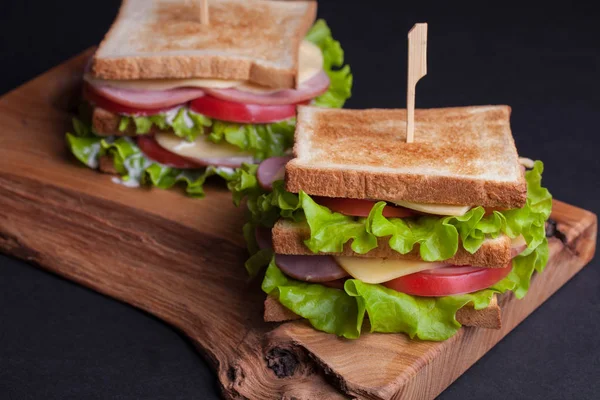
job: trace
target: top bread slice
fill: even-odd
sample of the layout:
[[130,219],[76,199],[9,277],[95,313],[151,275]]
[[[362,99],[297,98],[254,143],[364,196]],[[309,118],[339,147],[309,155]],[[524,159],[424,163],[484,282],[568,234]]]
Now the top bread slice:
[[295,88],[298,62],[299,46],[316,18],[316,1],[220,0],[209,0],[210,24],[204,25],[199,22],[200,5],[198,0],[123,0],[118,16],[96,52],[92,64],[92,76],[102,79],[204,78],[242,80],[274,88]]
[[400,200],[422,203],[517,208],[525,205],[527,188],[510,128],[510,106],[480,106],[415,110],[415,138],[413,143],[406,143],[406,109],[335,110],[300,105],[298,112],[294,151],[295,158],[286,165],[286,189],[292,192],[304,191],[309,194],[330,197],[383,200],[389,201]]

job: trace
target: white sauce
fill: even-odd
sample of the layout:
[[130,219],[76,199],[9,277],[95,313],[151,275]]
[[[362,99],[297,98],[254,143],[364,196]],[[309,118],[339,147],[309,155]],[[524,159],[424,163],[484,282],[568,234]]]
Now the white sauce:
[[140,183],[133,180],[132,179],[126,180],[121,179],[117,177],[112,177],[112,182],[116,184],[122,185],[126,187],[135,188],[140,186]]
[[194,127],[194,121],[190,118],[189,113],[189,112],[186,107],[186,111],[184,114],[184,122],[187,128],[191,128]]
[[189,113],[190,113],[189,109],[185,106],[179,106],[167,111],[164,113],[165,117],[165,122],[170,126],[172,126],[174,120],[177,116],[181,109],[185,110],[184,115],[183,113],[184,122],[187,128],[191,128],[194,127],[194,121],[190,118]]
[[127,180],[123,180],[122,185],[129,187],[139,187],[140,185],[142,176],[146,168],[150,166],[152,162],[141,154],[137,156],[128,157],[128,158],[124,160],[124,166],[127,171],[128,178]]
[[234,173],[234,169],[229,167],[217,167],[216,170],[218,172],[222,172],[230,175]]
[[101,149],[101,144],[102,143],[98,142],[92,145],[89,149],[86,149],[85,153],[87,156],[86,164],[89,168],[96,169],[99,167],[99,159],[98,155]]
[[165,120],[168,125],[172,126],[173,121],[177,115],[182,106],[179,106],[165,112]]

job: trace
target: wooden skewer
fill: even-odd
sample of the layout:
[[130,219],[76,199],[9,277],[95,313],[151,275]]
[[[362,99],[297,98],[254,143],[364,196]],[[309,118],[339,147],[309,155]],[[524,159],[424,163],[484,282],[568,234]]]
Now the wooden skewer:
[[421,78],[427,74],[427,23],[419,23],[414,25],[408,34],[408,72],[407,95],[407,143],[412,143],[414,140],[414,130],[415,92],[417,83]]
[[209,25],[210,23],[209,13],[208,0],[199,0],[200,6],[200,20],[201,24],[205,25]]

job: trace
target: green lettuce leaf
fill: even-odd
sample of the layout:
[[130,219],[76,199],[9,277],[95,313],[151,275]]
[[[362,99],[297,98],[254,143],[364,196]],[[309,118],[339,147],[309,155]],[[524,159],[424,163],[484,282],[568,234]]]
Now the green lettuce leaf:
[[251,279],[258,275],[261,270],[267,265],[273,257],[273,253],[271,249],[259,249],[255,236],[256,226],[253,222],[249,222],[244,225],[243,230],[244,237],[246,241],[249,253],[253,255],[244,264],[250,278]]
[[244,198],[253,199],[263,194],[264,190],[259,185],[256,174],[259,165],[243,163],[241,167],[235,170],[233,175],[227,185],[232,194],[233,201],[236,206],[239,206]]
[[[313,252],[334,252],[338,253],[343,251],[343,247],[345,242],[352,240],[352,249],[358,253],[363,254],[377,247],[377,238],[367,229],[366,220],[362,219],[348,218],[341,214],[332,212],[326,207],[321,206],[316,203],[304,192],[299,193],[300,203],[311,232],[310,238],[304,242]],[[344,243],[336,239],[340,237],[348,238]]]
[[327,92],[316,98],[313,102],[315,106],[334,108],[341,108],[350,96],[353,82],[353,78],[348,65],[344,65],[344,53],[339,42],[333,39],[330,29],[323,19],[319,19],[313,26],[305,38],[319,47],[323,53],[324,59],[324,70],[330,78],[330,86]]
[[207,136],[208,140],[217,143],[229,143],[252,154],[256,159],[261,160],[271,157],[284,155],[285,151],[293,146],[293,139],[295,127],[295,118],[268,124],[239,124],[211,119],[201,114],[196,113],[185,107],[180,107],[174,116],[169,117],[166,113],[138,117],[122,116],[119,125],[119,131],[124,132],[132,123],[135,127],[135,133],[140,135],[149,133],[153,125],[163,130],[171,127],[174,134],[191,142],[195,141],[199,136],[204,135],[206,130],[210,127],[210,132]]
[[311,284],[290,279],[279,270],[272,259],[268,267],[262,284],[262,288],[264,292],[276,298],[286,307],[304,318],[308,319],[313,326],[319,330],[352,339],[359,337],[364,315],[364,307],[343,291],[316,284]]
[[207,137],[215,143],[226,142],[236,146],[243,150],[251,153],[256,159],[261,160],[271,157],[280,156],[284,155],[287,150],[292,147],[294,142],[295,118],[291,119],[269,124],[239,124],[221,121],[214,121],[211,132]]
[[121,116],[118,130],[124,132],[132,123],[135,127],[135,133],[140,135],[149,133],[153,125],[162,130],[169,128],[173,130],[174,134],[191,142],[193,142],[199,135],[204,134],[205,128],[212,126],[212,120],[204,115],[193,112],[186,107],[181,107],[176,112],[174,116],[164,113],[147,116]]
[[238,207],[245,198],[249,212],[249,218],[251,223],[270,228],[281,217],[298,222],[304,220],[304,213],[301,207],[298,196],[285,190],[283,181],[275,181],[273,184],[273,190],[268,192],[260,187],[256,174],[258,167],[257,165],[244,164],[241,168],[236,169],[228,183],[228,187],[232,194],[234,204]]
[[471,294],[431,298],[413,296],[390,289],[380,285],[368,284],[355,279],[347,280],[344,288],[346,293],[364,305],[369,318],[372,332],[378,332],[395,333],[400,332],[408,334],[412,338],[417,337],[423,340],[444,340],[454,335],[461,325],[455,318],[456,311],[469,303],[475,303],[481,309],[488,305],[493,294],[491,290],[482,291]]
[[209,167],[204,169],[190,170],[182,170],[166,166],[150,160],[142,153],[133,140],[127,137],[103,137],[95,136],[87,126],[80,120],[74,119],[73,125],[75,133],[66,133],[66,139],[69,149],[79,161],[91,168],[97,168],[99,164],[99,158],[104,155],[112,156],[115,168],[121,177],[121,184],[134,187],[142,185],[153,186],[163,189],[168,189],[178,184],[182,184],[185,188],[186,193],[192,197],[204,197],[203,184],[209,176],[217,175],[227,180],[233,177],[234,171],[227,168]]

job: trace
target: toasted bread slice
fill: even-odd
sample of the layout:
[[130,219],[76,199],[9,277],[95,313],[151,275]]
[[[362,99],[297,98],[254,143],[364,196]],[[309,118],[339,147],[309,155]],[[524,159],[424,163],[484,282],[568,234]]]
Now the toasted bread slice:
[[[468,326],[493,329],[501,329],[501,310],[498,304],[497,297],[494,295],[488,307],[477,311],[470,303],[456,312],[456,320],[464,326]],[[265,322],[283,322],[301,319],[301,317],[285,307],[275,298],[271,296],[267,296],[264,305],[265,308],[263,317]]]
[[316,1],[214,0],[209,1],[210,24],[202,25],[199,19],[199,2],[186,0],[123,0],[118,16],[96,52],[92,64],[92,76],[103,79],[205,78],[243,80],[274,88],[292,88],[296,85],[299,45],[316,18]]
[[[94,133],[100,136],[136,136],[136,129],[134,124],[130,124],[124,131],[119,131],[119,124],[122,116],[98,107],[94,107],[92,114],[92,126]],[[173,133],[173,130],[170,128],[163,130],[154,125],[153,125],[148,133],[151,134],[163,132],[168,133]]]
[[109,174],[116,175],[119,173],[118,172],[114,166],[114,161],[112,156],[110,155],[104,155],[99,158],[99,170],[104,173]]
[[415,142],[406,144],[406,109],[339,110],[299,106],[294,151],[295,157],[286,166],[286,189],[292,192],[303,191],[312,195],[335,197],[394,201],[399,200],[421,203],[516,208],[524,206],[526,199],[526,182],[518,161],[518,156],[510,128],[510,106],[482,106],[415,110]]
[[[491,268],[503,268],[511,261],[511,239],[504,234],[494,239],[487,239],[475,254],[468,253],[460,244],[456,255],[447,261],[455,265],[468,265]],[[310,235],[310,229],[306,223],[295,223],[281,218],[272,229],[273,247],[275,253],[280,254],[309,255],[315,255],[305,246],[304,242]],[[409,253],[403,255],[390,248],[387,238],[379,238],[378,247],[363,255],[353,252],[350,246],[350,242],[344,246],[344,251],[338,255],[378,258],[420,260],[418,245]]]

